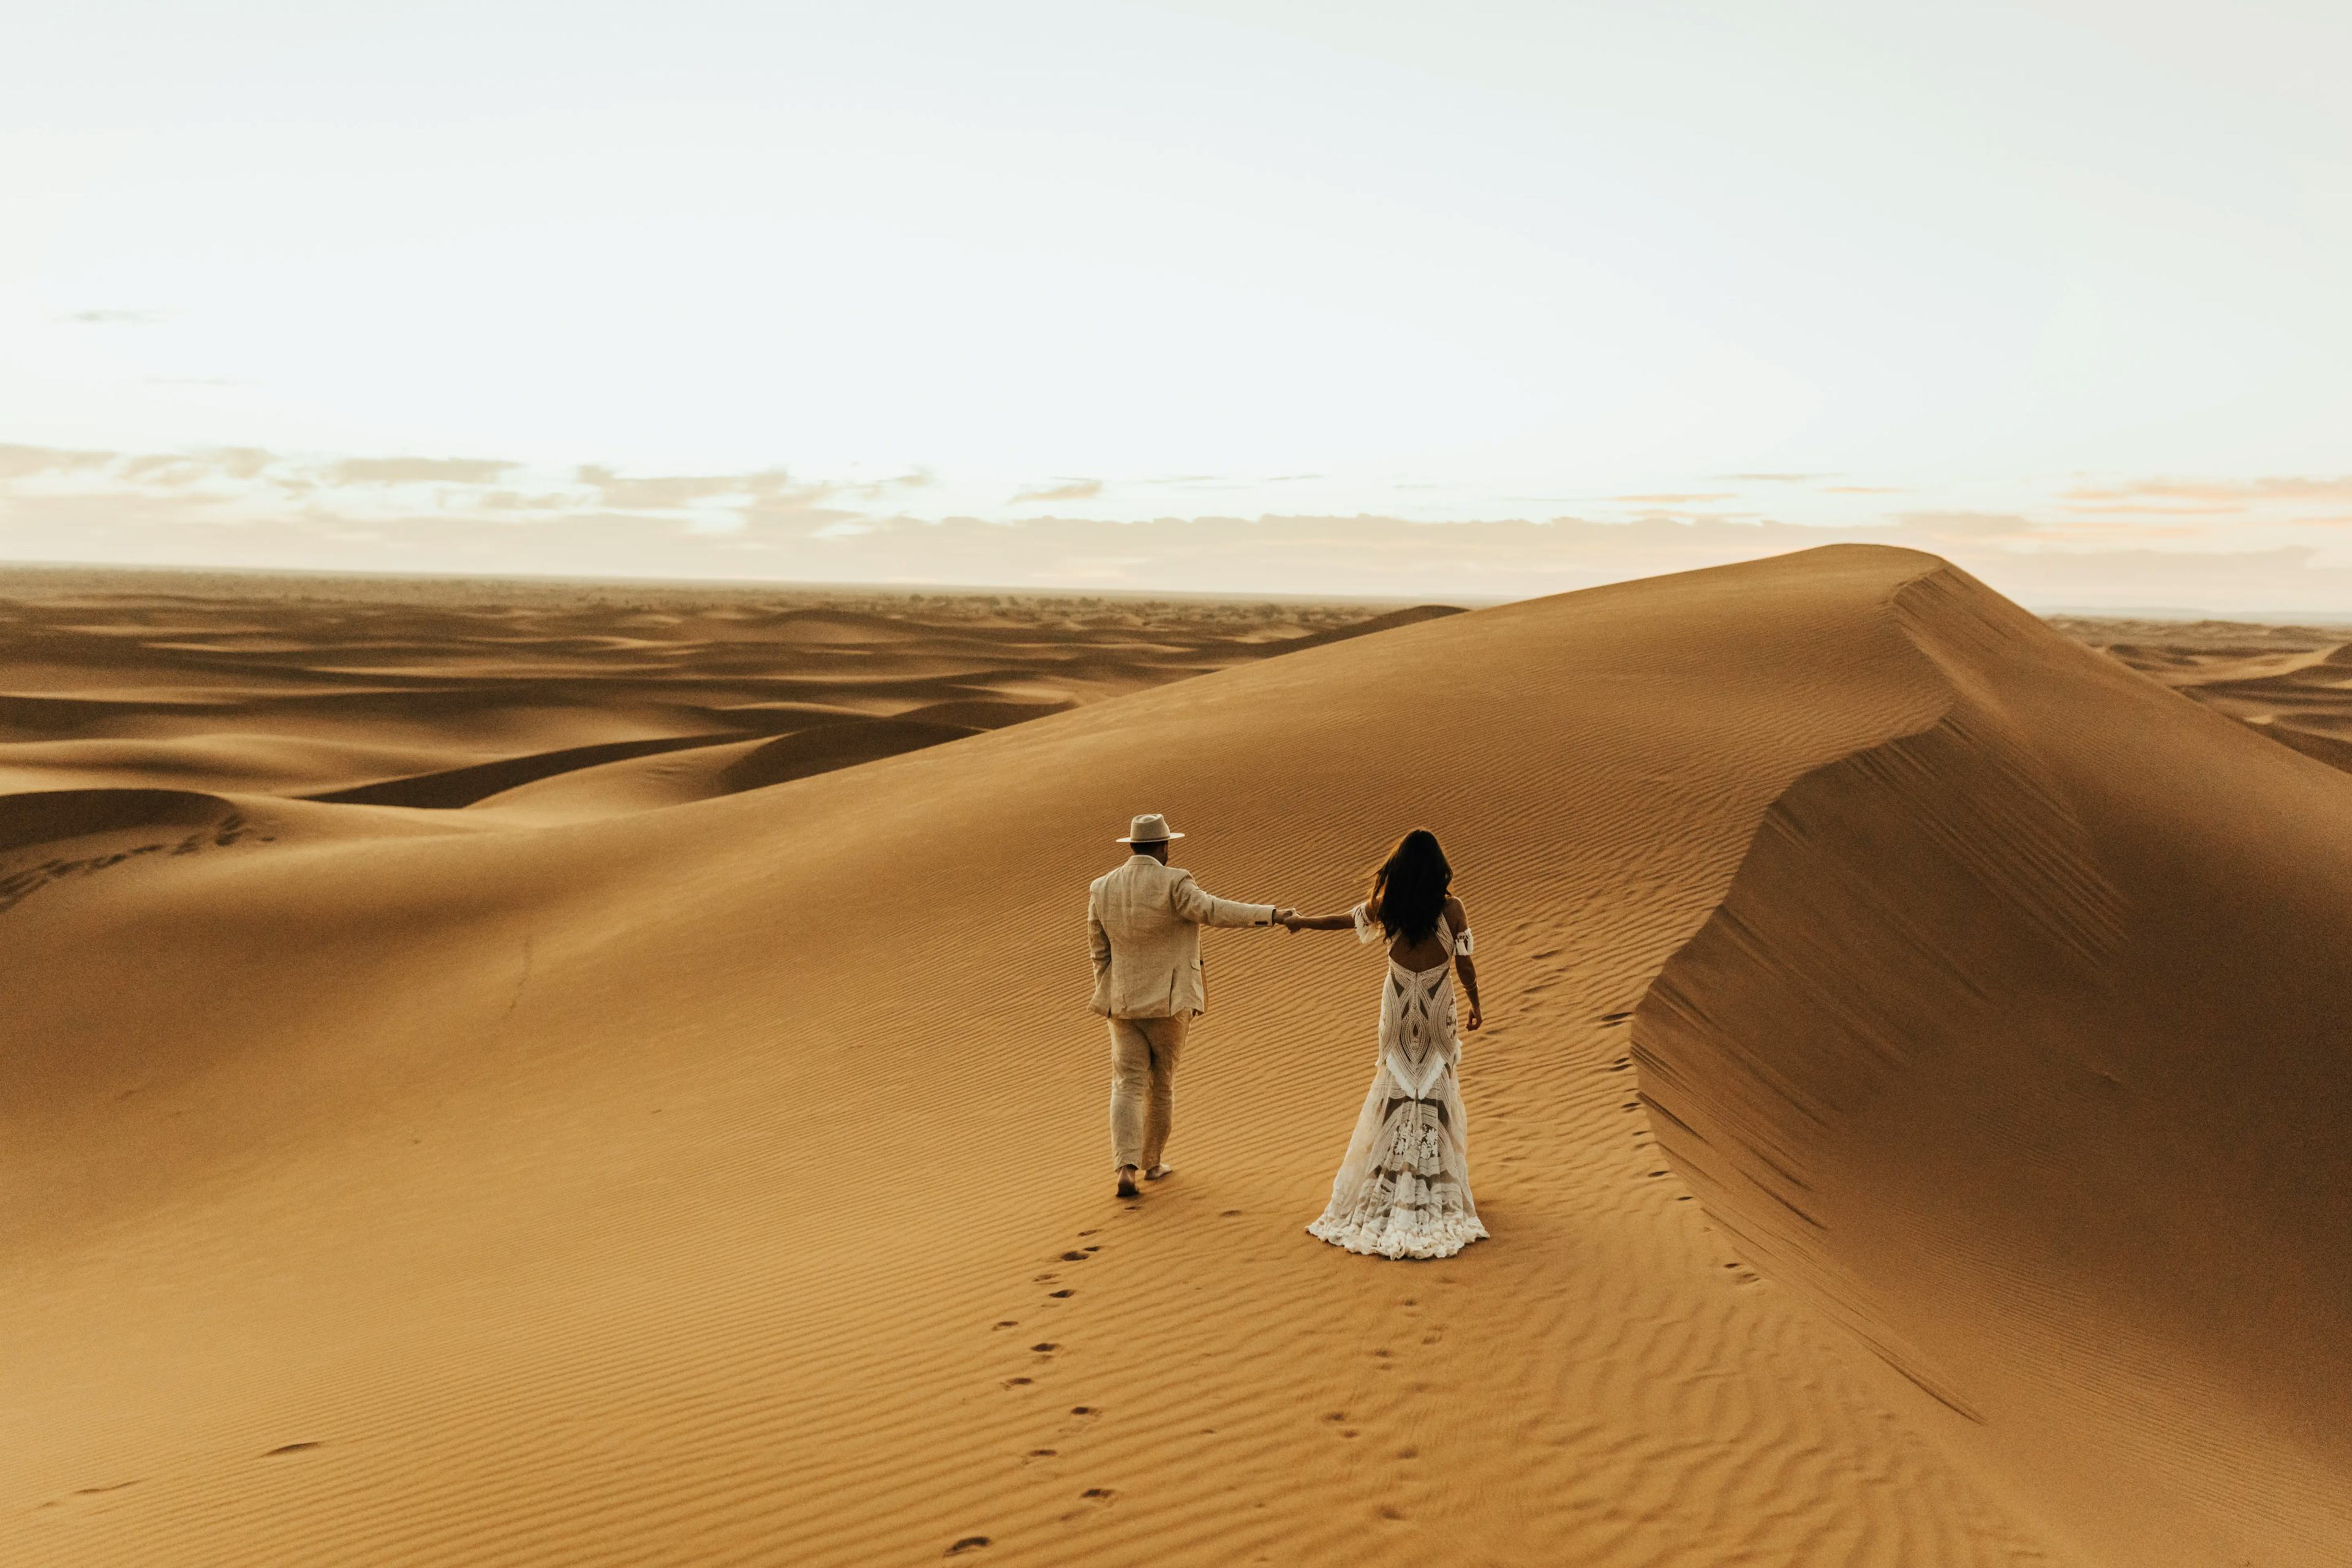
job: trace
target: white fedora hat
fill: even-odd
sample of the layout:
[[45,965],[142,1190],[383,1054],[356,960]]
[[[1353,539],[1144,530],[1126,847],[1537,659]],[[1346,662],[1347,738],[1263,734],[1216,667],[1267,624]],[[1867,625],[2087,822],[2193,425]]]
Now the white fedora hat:
[[1132,820],[1129,836],[1115,840],[1121,843],[1137,844],[1159,843],[1186,837],[1182,833],[1171,830],[1163,816],[1156,813],[1137,815]]

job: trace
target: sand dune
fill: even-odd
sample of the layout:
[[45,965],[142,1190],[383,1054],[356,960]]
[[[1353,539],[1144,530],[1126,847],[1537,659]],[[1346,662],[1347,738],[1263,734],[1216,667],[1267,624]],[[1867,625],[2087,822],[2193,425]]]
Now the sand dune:
[[[876,720],[987,729],[1192,675],[1452,613],[1444,607],[1082,598],[576,583],[520,583],[19,569],[0,573],[0,792],[170,785],[424,809],[457,809],[559,775],[632,759]],[[827,744],[845,763],[905,750],[907,731],[883,730],[856,744],[836,733]],[[597,791],[562,790],[576,816]]]
[[1954,1441],[1982,1459],[2021,1507],[2123,1563],[2329,1562],[2352,1545],[2352,1061],[2341,1002],[2352,967],[2352,793],[2344,780],[2084,652],[1962,575],[1948,571],[1905,587],[1894,607],[1945,696],[1934,722],[1810,774],[1773,805],[1727,899],[1653,986],[1634,1019],[1635,1056],[1668,1158],[1767,1270],[1822,1300],[1892,1364],[1964,1418]]
[[[226,794],[242,836],[116,861],[50,884],[0,920],[14,997],[0,1069],[5,1361],[1,1562],[640,1563],[2194,1564],[2331,1561],[2352,1495],[2331,1402],[2346,1385],[2344,1057],[2323,1004],[2344,982],[2345,780],[2061,639],[1930,557],[1855,546],[1423,622],[1117,696],[1066,680],[1073,710],[727,794],[691,749],[592,764],[448,810]],[[1432,1266],[1355,1258],[1307,1239],[1369,1070],[1379,962],[1342,938],[1213,932],[1211,1001],[1186,1062],[1171,1181],[1132,1205],[1108,1192],[1101,1026],[1084,1011],[1083,889],[1129,811],[1150,807],[1192,830],[1185,859],[1216,891],[1335,907],[1403,826],[1443,834],[1479,931],[1491,1022],[1466,1052],[1473,1167],[1493,1241]],[[731,739],[721,772],[794,740]],[[301,641],[257,612],[239,637]],[[804,616],[801,652],[839,625]]]

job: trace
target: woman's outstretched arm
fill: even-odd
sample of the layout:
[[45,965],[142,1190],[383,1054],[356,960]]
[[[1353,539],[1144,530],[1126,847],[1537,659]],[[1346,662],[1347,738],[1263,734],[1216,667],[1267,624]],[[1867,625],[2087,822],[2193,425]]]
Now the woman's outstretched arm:
[[1290,931],[1309,930],[1327,931],[1351,930],[1356,927],[1354,914],[1350,911],[1335,914],[1312,916],[1293,913],[1280,921]]

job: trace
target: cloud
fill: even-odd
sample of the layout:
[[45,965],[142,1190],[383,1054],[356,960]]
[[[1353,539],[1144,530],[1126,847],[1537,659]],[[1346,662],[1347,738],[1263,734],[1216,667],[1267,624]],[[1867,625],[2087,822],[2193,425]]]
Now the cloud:
[[167,321],[173,312],[156,309],[92,309],[64,313],[53,319],[61,322],[80,325],[157,325]]
[[125,454],[110,451],[0,445],[0,484],[19,480],[46,480],[69,485],[105,482],[139,488],[182,489],[212,480],[243,483],[261,477],[277,458],[263,448],[241,447],[202,448],[188,452],[165,454]]
[[1826,494],[1858,495],[1888,495],[1907,493],[1904,487],[1853,486],[1824,486],[1822,490]]
[[930,488],[938,482],[935,475],[928,469],[919,468],[887,479],[835,487],[840,492],[867,499],[878,499],[893,491]]
[[1617,502],[1668,506],[1711,502],[1738,499],[1737,492],[1714,492],[1710,493],[1669,493],[1618,495],[1608,499]]
[[[836,486],[797,484],[782,468],[741,474],[628,477],[600,466],[587,465],[576,469],[578,482],[594,489],[601,505],[623,510],[676,510],[709,501],[740,500],[754,502],[832,492]],[[908,481],[896,479],[881,482],[885,487]]]
[[2243,505],[2229,503],[2156,504],[2126,502],[2070,502],[2063,503],[2063,510],[2071,514],[2084,516],[2132,516],[2236,517],[2243,514]]
[[1723,480],[1771,483],[1801,484],[1838,477],[1834,474],[1820,473],[1776,472],[1745,472],[1717,476]]
[[1088,500],[1099,495],[1103,488],[1102,482],[1095,479],[1076,479],[1058,483],[1050,487],[1020,492],[1012,498],[1012,504]]
[[249,479],[259,476],[274,460],[274,455],[263,448],[246,447],[226,447],[209,449],[207,454],[225,476],[239,479]]
[[1924,544],[1935,548],[1971,543],[2022,544],[2034,549],[2071,544],[2098,549],[2163,541],[2197,539],[2201,531],[2188,525],[2123,521],[2044,521],[2012,512],[1923,510],[1898,513],[1895,521]]
[[[1034,500],[1080,501],[1129,486],[1060,478],[982,516],[915,517],[905,509],[936,492],[928,471],[854,482],[796,479],[787,470],[632,476],[595,464],[551,471],[486,459],[278,454],[250,446],[152,454],[0,444],[0,558],[247,567],[935,584],[1119,587],[1148,591],[1503,601],[1851,541],[1906,546],[1944,555],[2029,605],[2352,615],[2352,505],[2313,503],[2344,480],[2232,481],[2291,499],[2270,510],[2208,518],[2179,479],[2116,485],[2141,505],[2021,497],[1981,508],[1918,506],[1864,522],[1715,510],[1738,492],[1657,492],[1602,520],[1553,503],[1516,515],[1438,522],[1371,512],[1165,516],[1138,521],[1017,510]],[[1200,476],[1253,489],[1265,481]],[[1795,490],[1789,506],[1825,502]]]
[[0,480],[51,474],[61,474],[101,468],[114,460],[118,454],[110,451],[69,449],[0,443]]
[[788,529],[795,533],[812,531],[835,522],[857,520],[866,514],[851,510],[823,504],[835,493],[833,486],[813,483],[760,496],[734,509],[733,514],[748,524]]
[[1902,512],[1897,522],[1926,538],[1946,542],[2000,539],[2023,539],[2040,532],[2040,525],[2022,514],[1949,510]]
[[2238,503],[2266,500],[2352,500],[2352,477],[2280,476],[2240,480],[2208,480],[2168,479],[2149,479],[2063,492],[2064,500],[2084,501],[2126,501],[2142,499]]
[[125,458],[113,471],[133,484],[183,489],[214,478],[218,471],[216,465],[202,456],[152,454]]
[[328,477],[334,483],[391,485],[439,482],[469,485],[492,484],[520,465],[510,461],[457,458],[346,458],[329,466]]

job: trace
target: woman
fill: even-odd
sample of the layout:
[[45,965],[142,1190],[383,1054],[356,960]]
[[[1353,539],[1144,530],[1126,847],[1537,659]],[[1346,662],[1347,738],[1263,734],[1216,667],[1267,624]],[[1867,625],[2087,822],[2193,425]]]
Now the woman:
[[1461,902],[1450,895],[1451,869],[1433,834],[1415,828],[1374,875],[1368,899],[1345,914],[1283,918],[1289,930],[1356,930],[1362,942],[1386,939],[1390,963],[1382,994],[1376,1072],[1325,1213],[1307,1228],[1312,1235],[1353,1252],[1417,1259],[1449,1257],[1487,1234],[1475,1211],[1467,1179],[1465,1116],[1455,1076],[1459,1057],[1451,967],[1457,967],[1469,1004],[1466,1029],[1475,1032],[1482,1024],[1469,924]]

